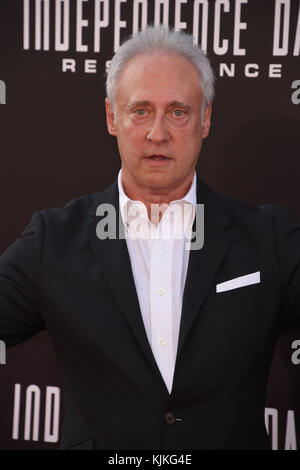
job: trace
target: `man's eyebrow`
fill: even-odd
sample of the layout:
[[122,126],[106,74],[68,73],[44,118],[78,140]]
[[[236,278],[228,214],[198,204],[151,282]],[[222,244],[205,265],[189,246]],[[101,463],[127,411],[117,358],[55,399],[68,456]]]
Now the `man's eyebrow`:
[[151,105],[150,101],[145,100],[141,100],[139,101],[135,101],[126,106],[127,109],[130,110],[135,107],[140,106],[149,106]]
[[188,110],[189,111],[193,110],[192,109],[191,106],[190,106],[187,104],[186,103],[175,100],[171,102],[168,106],[169,107],[182,107]]
[[[140,101],[135,101],[126,106],[127,109],[130,110],[135,107],[142,106],[151,106],[151,102],[147,100],[138,100]],[[190,111],[192,110],[191,106],[185,103],[180,101],[175,100],[169,103],[168,103],[167,107],[182,107]]]

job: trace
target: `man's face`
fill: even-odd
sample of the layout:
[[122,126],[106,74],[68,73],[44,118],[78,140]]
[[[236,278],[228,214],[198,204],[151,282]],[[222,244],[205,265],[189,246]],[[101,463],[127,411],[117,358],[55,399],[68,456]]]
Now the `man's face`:
[[202,95],[199,76],[194,66],[182,57],[163,54],[137,55],[126,64],[119,76],[116,88],[114,111],[106,98],[107,122],[109,133],[117,137],[118,144],[122,165],[122,174],[124,186],[127,193],[133,188],[155,193],[161,193],[172,190],[191,182],[203,140],[209,133],[211,107],[206,109],[202,124]]

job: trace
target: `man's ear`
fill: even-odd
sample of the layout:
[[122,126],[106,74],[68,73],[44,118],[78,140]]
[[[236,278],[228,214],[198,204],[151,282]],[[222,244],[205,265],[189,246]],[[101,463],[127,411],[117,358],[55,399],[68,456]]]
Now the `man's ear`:
[[105,99],[106,119],[108,131],[110,135],[116,136],[115,120],[115,116],[111,105],[107,97]]
[[208,136],[210,128],[211,120],[212,103],[210,103],[209,107],[208,105],[204,113],[203,124],[203,128],[202,137],[205,138]]

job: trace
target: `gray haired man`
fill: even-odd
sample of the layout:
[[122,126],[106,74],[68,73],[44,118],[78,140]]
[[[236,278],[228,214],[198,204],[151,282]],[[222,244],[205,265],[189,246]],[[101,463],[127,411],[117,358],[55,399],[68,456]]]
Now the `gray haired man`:
[[[213,91],[213,75],[208,59],[187,34],[149,27],[124,43],[114,57],[108,74],[106,107],[108,132],[117,138],[122,165],[117,180],[105,192],[89,194],[70,201],[65,207],[45,209],[35,213],[22,235],[0,256],[0,337],[8,347],[20,343],[43,329],[48,330],[62,369],[65,412],[62,442],[62,449],[269,449],[270,444],[264,423],[265,395],[269,369],[276,340],[285,327],[300,327],[300,225],[286,209],[272,205],[256,207],[215,193],[196,176],[195,169],[203,141],[209,134]],[[114,207],[117,224],[122,225],[126,237],[101,237],[97,231],[104,207]],[[204,243],[201,249],[189,250],[186,243],[198,218],[197,207],[204,204]],[[178,220],[183,228],[181,236],[177,236]]]

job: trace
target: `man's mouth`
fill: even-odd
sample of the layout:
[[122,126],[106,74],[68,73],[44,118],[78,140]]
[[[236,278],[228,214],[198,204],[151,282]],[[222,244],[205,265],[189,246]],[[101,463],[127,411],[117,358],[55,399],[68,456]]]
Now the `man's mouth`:
[[151,155],[146,157],[148,159],[159,161],[167,160],[169,158],[163,155]]

